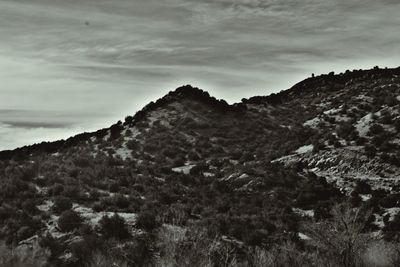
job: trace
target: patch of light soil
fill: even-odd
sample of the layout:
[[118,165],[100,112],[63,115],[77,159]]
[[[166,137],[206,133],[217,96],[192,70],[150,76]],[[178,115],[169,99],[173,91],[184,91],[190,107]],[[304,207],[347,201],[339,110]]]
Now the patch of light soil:
[[110,217],[116,214],[125,219],[126,224],[131,226],[135,224],[137,216],[135,213],[115,212],[106,212],[104,211],[100,212],[96,212],[92,209],[88,207],[84,207],[77,204],[73,204],[73,210],[80,214],[81,216],[93,226],[98,225],[99,222],[103,216],[107,216]]
[[116,149],[114,155],[121,158],[123,160],[125,160],[131,157],[131,150],[130,150],[124,146],[123,147]]
[[314,118],[309,120],[308,120],[303,123],[303,126],[307,126],[312,128],[316,128],[317,126],[321,121],[321,119],[317,117]]
[[304,234],[299,232],[298,235],[299,239],[302,240],[309,240],[312,239],[308,236]]
[[52,202],[54,201],[49,200],[45,200],[43,203],[43,204],[37,206],[37,208],[41,211],[46,212],[50,211],[50,210],[54,203]]
[[355,125],[355,127],[358,132],[360,137],[365,137],[369,131],[371,125],[373,121],[373,115],[371,112],[360,119]]
[[329,110],[322,112],[327,115],[331,115],[336,114],[341,111],[341,107],[337,108],[333,108]]
[[314,216],[314,210],[305,210],[298,208],[292,208],[292,210],[294,213],[299,215],[303,217],[309,217],[313,218]]
[[295,152],[298,154],[304,154],[309,152],[313,152],[312,151],[314,147],[311,143],[310,145],[305,145],[298,148]]
[[176,172],[177,173],[181,173],[186,174],[186,175],[190,173],[190,170],[196,165],[190,164],[188,165],[181,166],[173,168],[172,167],[172,171]]
[[362,201],[364,202],[369,200],[370,198],[371,200],[372,195],[370,194],[361,194],[358,196],[360,196]]

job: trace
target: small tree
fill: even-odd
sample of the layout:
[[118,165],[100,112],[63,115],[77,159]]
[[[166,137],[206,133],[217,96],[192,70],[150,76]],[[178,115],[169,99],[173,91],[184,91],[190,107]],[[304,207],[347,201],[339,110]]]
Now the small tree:
[[305,228],[307,235],[311,238],[310,241],[318,250],[320,261],[322,261],[324,266],[342,266],[347,267],[360,266],[362,254],[367,246],[368,235],[362,232],[364,228],[366,219],[361,214],[360,209],[353,208],[348,204],[334,206],[332,213],[332,218],[326,221],[314,224],[308,224]]

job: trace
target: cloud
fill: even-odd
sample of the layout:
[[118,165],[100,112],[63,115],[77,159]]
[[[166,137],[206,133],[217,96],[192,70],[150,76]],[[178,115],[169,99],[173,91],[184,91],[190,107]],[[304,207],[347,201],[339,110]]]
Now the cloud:
[[24,127],[26,126],[21,127],[13,125],[5,124],[0,123],[0,150],[11,149],[29,144],[39,143],[43,141],[53,141],[58,140],[62,137],[64,139],[81,131],[81,128],[73,129],[69,128],[49,127]]
[[56,129],[71,128],[93,129],[100,125],[104,128],[113,122],[135,112],[148,102],[183,84],[192,83],[209,91],[213,95],[234,102],[253,95],[264,95],[285,89],[313,73],[339,72],[348,69],[370,68],[376,65],[385,66],[397,66],[400,58],[400,27],[400,4],[394,0],[373,1],[369,0],[228,0],[149,0],[145,1],[131,0],[68,0],[1,0],[0,5],[0,78],[2,85],[0,92],[0,104],[3,109],[27,110],[19,117],[2,118],[0,110],[0,122],[6,122],[19,129],[29,126],[45,129],[54,124]]

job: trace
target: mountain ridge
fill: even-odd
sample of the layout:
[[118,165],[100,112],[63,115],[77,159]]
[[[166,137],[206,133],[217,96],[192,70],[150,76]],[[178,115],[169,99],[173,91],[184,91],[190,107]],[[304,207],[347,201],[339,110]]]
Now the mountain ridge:
[[[244,98],[240,102],[229,104],[223,99],[218,100],[206,91],[190,85],[185,85],[177,88],[154,102],[152,101],[146,105],[133,116],[128,115],[124,124],[129,124],[136,123],[145,116],[149,112],[161,106],[171,102],[186,98],[206,103],[215,108],[227,111],[233,111],[240,112],[247,104],[266,104],[277,105],[294,98],[300,94],[308,92],[307,89],[312,88],[316,86],[323,85],[329,86],[330,83],[337,83],[344,84],[350,80],[369,76],[388,77],[392,75],[400,75],[400,67],[396,68],[386,68],[382,69],[375,66],[373,69],[365,70],[358,70],[348,71],[338,74],[331,73],[307,78],[288,89],[277,93],[273,93],[266,96],[255,96],[248,99]],[[73,145],[85,139],[98,135],[102,135],[106,131],[112,127],[117,127],[118,123],[111,126],[92,132],[87,132],[81,133],[66,139],[59,140],[28,145],[10,150],[4,150],[0,151],[0,160],[7,160],[18,154],[29,154],[35,151],[42,151],[53,152],[63,147]]]

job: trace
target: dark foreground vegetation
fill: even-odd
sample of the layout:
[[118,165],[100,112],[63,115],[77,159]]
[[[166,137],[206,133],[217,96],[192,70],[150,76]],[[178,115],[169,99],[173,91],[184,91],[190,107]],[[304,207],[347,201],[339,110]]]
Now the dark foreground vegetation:
[[212,266],[241,266],[245,267],[280,266],[398,266],[400,262],[400,246],[398,242],[385,240],[380,237],[372,237],[366,229],[368,225],[368,214],[360,208],[354,208],[345,203],[333,207],[330,213],[330,218],[322,221],[309,221],[301,225],[301,231],[308,237],[304,240],[293,237],[267,245],[247,245],[222,235],[211,235],[207,228],[192,225],[184,228],[173,226],[164,226],[156,227],[133,237],[128,232],[122,218],[115,217],[104,219],[100,224],[104,235],[99,235],[82,227],[78,230],[82,238],[71,241],[69,245],[64,245],[50,237],[44,237],[40,242],[40,246],[30,250],[12,249],[4,245],[0,247],[0,266],[47,266],[48,258],[52,259],[58,250],[69,249],[69,258],[54,262],[56,266],[86,266],[90,267],[129,266],[191,266],[195,267]]

